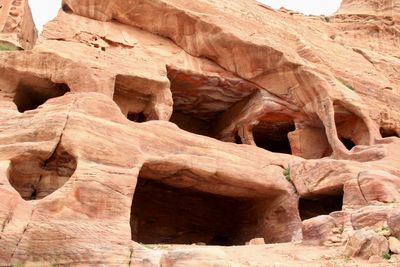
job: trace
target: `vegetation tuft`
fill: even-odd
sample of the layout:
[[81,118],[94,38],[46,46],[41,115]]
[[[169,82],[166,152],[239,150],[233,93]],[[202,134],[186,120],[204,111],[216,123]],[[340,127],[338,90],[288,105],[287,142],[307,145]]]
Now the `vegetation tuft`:
[[18,51],[19,49],[19,48],[12,44],[5,42],[0,42],[0,51]]
[[355,90],[354,87],[345,81],[339,78],[338,79],[342,84],[348,88],[353,91]]
[[388,251],[387,251],[382,254],[382,258],[386,260],[390,260],[391,258],[391,253]]
[[287,181],[292,182],[290,174],[290,167],[289,167],[285,169],[284,168],[283,174],[285,177]]

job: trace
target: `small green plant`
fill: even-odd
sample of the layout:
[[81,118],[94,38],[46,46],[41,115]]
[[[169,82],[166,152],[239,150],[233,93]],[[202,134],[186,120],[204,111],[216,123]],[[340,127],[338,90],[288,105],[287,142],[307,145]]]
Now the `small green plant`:
[[389,231],[390,230],[388,226],[382,226],[381,231]]
[[287,181],[292,182],[290,174],[290,167],[286,168],[285,168],[283,172],[283,174],[285,177]]
[[388,251],[387,251],[382,254],[382,258],[386,260],[390,260],[391,258],[391,253]]
[[344,225],[340,225],[342,226],[339,228],[339,233],[342,234],[343,234],[344,230]]
[[339,78],[337,79],[345,86],[349,89],[353,91],[355,90],[354,87],[345,81]]
[[19,48],[12,44],[5,42],[0,42],[0,51],[15,51],[19,50]]
[[18,262],[12,262],[10,266],[13,267],[23,267],[24,265],[22,263]]
[[154,249],[155,248],[151,245],[140,243],[139,242],[140,245],[146,248],[150,249]]

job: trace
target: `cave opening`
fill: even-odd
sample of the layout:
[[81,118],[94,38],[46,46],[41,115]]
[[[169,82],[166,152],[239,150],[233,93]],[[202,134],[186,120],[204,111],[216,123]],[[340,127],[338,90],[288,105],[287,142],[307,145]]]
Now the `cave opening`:
[[142,122],[146,122],[147,119],[146,118],[145,114],[142,112],[137,113],[135,112],[128,112],[127,116],[128,120],[135,122],[142,123]]
[[175,110],[174,111],[170,119],[170,122],[175,123],[179,128],[192,133],[196,134],[210,137],[214,137],[215,130],[214,125],[214,120],[210,119],[206,119],[200,118],[197,117],[192,114],[182,112]]
[[354,147],[356,146],[352,140],[347,138],[342,138],[340,139],[341,141],[348,150],[350,150]]
[[338,137],[345,147],[349,150],[358,145],[369,145],[369,131],[365,123],[362,119],[352,112],[345,108],[345,106],[339,101],[335,101],[334,104],[335,117],[335,121],[337,132]]
[[130,224],[131,228],[132,240],[146,244],[197,244],[226,246],[237,245],[244,245],[247,240],[257,237],[258,223],[257,199],[223,196],[194,190],[189,188],[179,188],[164,184],[160,182],[139,177],[132,204]]
[[12,186],[21,196],[25,200],[36,200],[41,199],[49,195],[64,185],[74,173],[77,167],[77,161],[75,157],[68,152],[61,146],[59,146],[50,158],[46,160],[41,159],[35,156],[31,156],[15,159],[11,161],[9,176],[9,181]]
[[17,107],[19,112],[23,113],[23,112],[36,109],[37,108],[48,100],[52,98],[59,97],[71,91],[67,84],[59,83],[52,83],[50,80],[37,78],[35,77],[31,77],[28,79],[22,80],[18,85],[15,95],[13,100]]
[[300,198],[299,203],[299,210],[300,216],[302,221],[322,215],[328,215],[333,212],[342,210],[343,202],[343,189],[335,195],[330,195],[318,196],[311,198]]
[[380,129],[381,136],[384,138],[391,137],[399,137],[396,131],[396,130],[391,129],[382,127]]
[[283,122],[261,122],[253,128],[253,134],[254,140],[257,146],[272,152],[289,154],[293,154],[292,153],[291,145],[288,136],[289,133],[295,131],[295,125],[293,121]]

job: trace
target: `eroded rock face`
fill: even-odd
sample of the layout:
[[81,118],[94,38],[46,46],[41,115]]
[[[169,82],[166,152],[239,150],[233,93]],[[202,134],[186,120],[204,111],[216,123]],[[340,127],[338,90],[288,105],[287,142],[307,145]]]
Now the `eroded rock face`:
[[[230,260],[223,246],[243,245],[261,240],[266,243],[292,242],[315,245],[341,246],[352,232],[356,230],[347,245],[347,255],[368,258],[388,250],[386,236],[398,236],[400,189],[400,96],[399,25],[397,3],[375,7],[375,1],[344,1],[340,10],[331,20],[305,16],[284,10],[276,11],[252,1],[189,1],[183,0],[135,1],[65,0],[56,18],[47,24],[36,46],[30,51],[0,52],[0,197],[0,265],[8,265],[12,262],[68,265],[201,266],[229,266],[238,262],[240,257]],[[220,248],[163,250],[165,244],[186,245],[218,245]],[[137,243],[161,246],[151,251]]]
[[373,231],[369,230],[370,231],[362,230],[357,230],[351,237],[346,245],[345,252],[346,255],[354,257],[360,257],[364,259],[368,259],[373,256],[378,255],[383,255],[384,253],[389,251],[389,247],[388,240],[384,237],[379,235]]
[[396,0],[382,0],[384,1],[378,0],[343,0],[340,9],[336,14],[349,14],[362,15],[385,16],[389,16],[391,17],[396,16],[400,16],[400,1]]
[[30,8],[27,0],[0,0],[0,50],[9,50],[28,49],[32,48],[35,44],[37,37],[37,32],[33,20]]

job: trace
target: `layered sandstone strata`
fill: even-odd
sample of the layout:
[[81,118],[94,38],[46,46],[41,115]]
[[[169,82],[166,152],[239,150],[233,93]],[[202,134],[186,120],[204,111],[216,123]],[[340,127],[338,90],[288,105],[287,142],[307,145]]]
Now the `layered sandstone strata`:
[[390,227],[389,235],[397,236],[395,221],[400,199],[400,112],[398,107],[400,100],[399,22],[397,16],[375,14],[368,18],[349,8],[353,2],[345,1],[341,9],[333,18],[309,17],[285,11],[276,11],[252,1],[171,0],[137,1],[64,0],[58,16],[47,24],[37,44],[31,51],[0,52],[0,195],[5,201],[0,204],[0,265],[7,265],[14,261],[39,264],[169,266],[176,264],[230,264],[241,260],[227,259],[229,252],[193,248],[171,251],[161,249],[147,250],[137,244],[193,244],[229,246],[242,245],[256,237],[267,243],[298,242],[315,245],[342,246],[353,231],[368,228],[377,232]]

